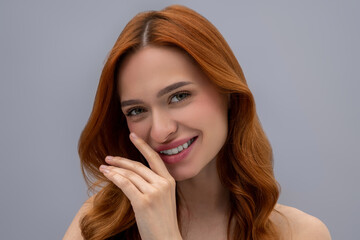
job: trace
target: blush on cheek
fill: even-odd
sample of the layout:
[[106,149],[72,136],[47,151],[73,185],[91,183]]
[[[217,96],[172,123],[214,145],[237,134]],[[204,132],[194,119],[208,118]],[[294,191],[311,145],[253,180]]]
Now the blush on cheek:
[[202,116],[204,117],[202,118],[206,118],[206,116],[211,117],[221,116],[228,111],[227,110],[226,103],[222,97],[217,93],[214,93],[212,90],[211,92],[205,95],[198,99],[197,104],[197,109],[196,114]]
[[127,119],[127,124],[129,131],[129,132],[133,132],[134,127],[132,123],[128,120]]
[[227,112],[226,99],[221,98],[221,95],[217,94],[207,94],[202,97],[197,103],[196,109],[191,117],[196,120],[196,124],[200,127],[207,129],[212,129],[211,132],[219,134],[219,137],[223,135],[223,134],[227,134]]
[[219,120],[218,115],[214,110],[213,108],[206,106],[203,105],[197,109],[199,110],[193,113],[195,114],[192,114],[192,118],[196,121],[200,128],[201,125],[203,127],[201,128],[206,128],[211,126],[211,125],[216,128],[217,124]]
[[140,136],[141,131],[140,129],[141,127],[137,124],[130,121],[127,121],[127,125],[130,133],[133,132],[139,136]]
[[149,129],[148,123],[146,121],[142,121],[136,122],[129,120],[127,120],[127,125],[130,132],[134,132],[136,135],[145,140],[147,139],[147,136]]

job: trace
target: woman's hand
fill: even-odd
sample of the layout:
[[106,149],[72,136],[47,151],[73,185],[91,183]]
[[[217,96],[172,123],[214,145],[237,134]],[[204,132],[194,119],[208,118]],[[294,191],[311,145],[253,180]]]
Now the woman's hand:
[[119,157],[107,157],[105,160],[110,166],[101,165],[100,170],[104,175],[121,189],[130,201],[135,213],[136,221],[142,240],[177,239],[181,239],[180,231],[178,227],[176,207],[175,188],[176,182],[169,173],[165,165],[159,155],[143,140],[132,133],[129,138],[149,163],[150,169],[139,162]]

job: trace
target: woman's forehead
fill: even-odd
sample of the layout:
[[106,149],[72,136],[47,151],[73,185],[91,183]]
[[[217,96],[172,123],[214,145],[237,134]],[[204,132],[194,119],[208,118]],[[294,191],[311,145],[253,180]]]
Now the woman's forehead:
[[162,47],[150,47],[150,46],[141,49],[124,59],[118,73],[118,90],[121,97],[127,98],[128,95],[140,95],[157,91],[162,88],[177,82],[192,82],[196,84],[203,84],[205,76],[198,66],[193,62],[189,56],[174,48]]

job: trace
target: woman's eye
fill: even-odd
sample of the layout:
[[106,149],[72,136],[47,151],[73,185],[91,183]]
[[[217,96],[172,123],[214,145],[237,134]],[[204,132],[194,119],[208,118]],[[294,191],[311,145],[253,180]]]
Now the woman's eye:
[[172,96],[170,100],[171,103],[179,102],[183,100],[189,96],[191,94],[184,92],[180,92],[182,93],[178,93]]
[[129,116],[135,116],[144,112],[145,110],[141,108],[133,108],[129,110],[126,115]]

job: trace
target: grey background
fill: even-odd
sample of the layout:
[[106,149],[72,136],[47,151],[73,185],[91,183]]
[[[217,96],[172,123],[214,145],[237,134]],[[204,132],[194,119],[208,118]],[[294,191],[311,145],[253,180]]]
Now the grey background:
[[[177,1],[198,11],[210,20],[225,37],[238,58],[257,101],[258,113],[274,149],[276,176],[282,187],[282,194],[279,202],[296,207],[317,217],[326,223],[334,239],[356,239],[358,234],[360,207],[359,181],[360,157],[359,138],[360,134],[359,81],[358,77],[360,49],[359,12],[359,1],[214,1]],[[99,77],[105,58],[125,24],[140,10],[161,9],[175,1],[52,1],[0,0],[0,11],[0,169],[0,239],[61,239],[72,219],[87,196],[84,182],[81,175],[77,153],[77,141],[90,113]]]

